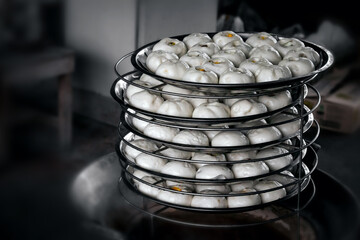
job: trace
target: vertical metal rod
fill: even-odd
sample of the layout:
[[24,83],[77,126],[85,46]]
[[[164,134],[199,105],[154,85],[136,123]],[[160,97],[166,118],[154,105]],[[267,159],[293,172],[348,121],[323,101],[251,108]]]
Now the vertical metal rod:
[[[301,94],[300,95],[300,123],[301,125],[299,139],[300,137],[300,148],[303,148],[304,144],[303,144],[304,116],[304,85],[306,84],[301,84],[300,87]],[[297,205],[297,231],[298,231],[297,234],[298,240],[301,240],[300,234],[300,230],[301,222],[300,215],[301,187],[301,181],[298,181],[298,186]],[[302,162],[303,156],[303,150],[301,150],[299,154],[300,159],[299,160],[298,175],[298,179],[301,179]]]
[[155,238],[154,233],[155,235],[154,223],[154,219],[153,215],[150,215],[150,239],[154,239]]
[[[150,214],[150,227],[149,225],[150,229],[149,229],[150,231],[150,239],[153,239],[154,237],[154,223],[153,214]],[[148,204],[146,204],[146,200],[144,196],[143,198],[143,202],[142,200],[143,205],[143,209],[147,212],[151,211],[150,210],[148,207]]]
[[136,3],[135,10],[135,49],[138,49],[139,47],[139,37],[140,25],[139,27],[140,23],[140,10],[141,0],[136,0],[135,5]]

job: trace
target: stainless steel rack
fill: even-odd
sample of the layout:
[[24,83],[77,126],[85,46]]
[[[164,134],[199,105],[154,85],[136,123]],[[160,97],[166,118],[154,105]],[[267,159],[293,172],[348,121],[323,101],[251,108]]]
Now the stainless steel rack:
[[[119,126],[119,141],[116,145],[116,149],[122,169],[119,185],[120,192],[126,201],[133,206],[157,218],[176,223],[206,227],[245,227],[273,221],[295,215],[300,216],[300,211],[308,205],[316,192],[315,183],[311,180],[311,175],[316,168],[318,161],[316,153],[318,146],[314,143],[319,135],[320,128],[312,114],[320,102],[320,93],[308,83],[319,78],[321,74],[331,66],[334,60],[332,54],[326,49],[320,46],[309,42],[303,41],[306,46],[310,46],[319,53],[321,59],[320,63],[313,72],[304,76],[263,83],[243,84],[209,84],[188,82],[161,77],[156,75],[146,68],[146,58],[156,42],[148,44],[132,53],[127,54],[116,63],[115,71],[118,76],[111,89],[111,93],[122,109]],[[218,99],[221,101],[225,99],[247,99],[287,91],[291,92],[292,102],[281,108],[260,114],[242,117],[209,119],[201,118],[189,118],[164,115],[137,108],[131,105],[125,94],[127,89],[131,85],[143,89],[155,94],[163,94],[186,98]],[[127,146],[149,155],[163,158],[169,161],[177,161],[190,163],[215,164],[225,165],[230,167],[234,164],[249,162],[265,161],[289,155],[293,158],[292,162],[286,166],[262,175],[241,178],[225,179],[203,179],[179,177],[146,169],[140,166],[123,151]],[[134,119],[157,125],[184,130],[209,131],[239,131],[245,133],[250,130],[279,126],[294,122],[300,122],[299,130],[294,133],[273,141],[243,146],[218,147],[214,146],[196,146],[176,143],[147,136],[133,125]],[[146,195],[137,188],[137,183],[144,184],[155,189],[185,195],[211,197],[217,196],[221,197],[242,196],[265,193],[284,188],[289,189],[285,197],[269,202],[247,207],[231,208],[205,208],[185,206],[160,200],[153,196]],[[181,184],[213,184],[229,185],[249,181],[257,181],[277,175],[287,180],[284,185],[266,190],[247,193],[222,193],[218,194],[189,191],[180,192],[160,184],[170,180]],[[284,147],[289,152],[266,158],[219,162],[205,161],[178,158],[166,156],[160,153],[169,148],[190,152],[218,153],[225,154],[237,151],[254,151],[269,148],[275,146]],[[269,122],[265,125],[260,124],[242,127],[241,123],[270,118],[279,114],[286,114],[292,118],[277,122]],[[133,139],[143,138],[156,144],[160,148],[155,151],[149,151],[132,144]],[[167,84],[204,93],[200,94],[182,94],[162,91],[162,87]],[[143,73],[163,82],[156,86],[148,87],[135,83]],[[317,103],[311,109],[303,104],[308,91],[312,91],[317,97]],[[140,170],[157,179],[156,183],[150,183],[133,175],[134,170]],[[119,70],[120,64],[129,58],[135,70],[122,75]],[[273,212],[266,218],[259,218],[255,221],[246,221],[246,215],[259,214],[267,211]],[[221,224],[211,220],[215,216],[224,219]],[[238,34],[245,39],[250,36],[249,32]],[[207,214],[203,221],[198,220],[199,214]],[[182,40],[186,35],[172,37]],[[292,176],[284,174],[285,170],[290,171]],[[143,201],[133,200],[141,196]],[[170,211],[180,214],[164,214]],[[189,216],[185,218],[178,217],[182,214]],[[290,109],[296,109],[294,114]],[[278,39],[282,37],[273,35]],[[215,34],[209,33],[210,37]]]

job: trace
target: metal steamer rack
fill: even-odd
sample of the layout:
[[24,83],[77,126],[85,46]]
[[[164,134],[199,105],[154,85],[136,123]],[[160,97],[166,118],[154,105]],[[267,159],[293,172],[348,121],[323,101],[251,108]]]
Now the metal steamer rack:
[[[122,169],[121,176],[118,183],[120,193],[129,204],[153,217],[175,223],[193,226],[226,228],[251,226],[271,222],[291,216],[300,217],[300,211],[310,203],[316,192],[315,182],[311,179],[311,175],[317,166],[318,160],[316,152],[320,146],[314,143],[319,135],[320,128],[312,113],[318,106],[320,102],[320,93],[308,83],[316,79],[331,66],[334,60],[332,54],[326,49],[318,45],[303,40],[305,46],[312,47],[320,56],[321,61],[313,72],[304,76],[278,80],[271,82],[244,84],[211,84],[188,82],[160,77],[148,70],[146,66],[146,59],[156,41],[144,46],[120,59],[115,66],[115,71],[118,77],[114,82],[111,89],[111,95],[118,102],[122,109],[118,131],[121,139],[116,144],[116,149]],[[126,96],[126,89],[131,85],[146,90],[154,94],[163,94],[186,98],[198,98],[223,100],[235,98],[242,99],[256,98],[265,95],[271,95],[285,91],[290,91],[292,102],[281,108],[261,114],[242,117],[220,118],[215,119],[207,118],[189,118],[164,115],[148,111],[132,106]],[[186,145],[149,137],[135,127],[133,123],[133,119],[182,130],[217,131],[240,131],[244,133],[250,130],[269,127],[275,127],[294,122],[299,122],[300,129],[292,134],[273,141],[243,146],[233,146],[223,147]],[[264,161],[274,159],[288,155],[292,156],[293,161],[288,165],[265,174],[251,177],[227,179],[201,179],[180,177],[149,170],[137,165],[135,161],[125,153],[125,147],[130,147],[143,153],[172,161],[178,161],[191,163],[227,165],[230,169],[233,164],[249,162]],[[163,201],[143,193],[137,188],[140,183],[156,189],[185,195],[211,197],[215,196],[230,197],[265,193],[286,188],[286,196],[271,202],[262,203],[253,206],[233,208],[205,208],[185,206]],[[160,153],[169,148],[185,151],[222,154],[239,151],[255,151],[275,146],[285,148],[288,152],[274,156],[263,158],[234,161],[216,162],[177,158],[164,155]],[[164,186],[165,181],[176,182],[180,185],[224,185],[228,186],[246,181],[259,181],[263,179],[273,179],[274,176],[284,181],[282,186],[255,192],[227,193],[200,193],[193,191],[180,191]],[[155,151],[148,151],[132,144],[133,140],[140,137],[153,142],[160,148]],[[162,82],[158,86],[149,87],[137,84],[135,80],[139,80],[142,74],[146,74]],[[184,94],[162,91],[162,87],[168,84],[198,92],[195,94]],[[150,183],[133,175],[134,170],[139,170],[156,178],[156,182]],[[119,67],[126,59],[130,60],[135,69],[125,74],[120,74]],[[308,92],[317,97],[317,102],[311,109],[303,104]],[[261,119],[268,120],[266,125],[243,125],[241,123],[255,121]],[[277,122],[268,121],[278,114],[285,114],[291,117]],[[251,33],[237,33],[245,40]],[[181,40],[187,35],[171,37]],[[283,174],[285,170],[291,172],[293,176]],[[208,33],[211,38],[216,33]],[[256,216],[250,220],[249,216]],[[274,35],[278,39],[282,38]]]

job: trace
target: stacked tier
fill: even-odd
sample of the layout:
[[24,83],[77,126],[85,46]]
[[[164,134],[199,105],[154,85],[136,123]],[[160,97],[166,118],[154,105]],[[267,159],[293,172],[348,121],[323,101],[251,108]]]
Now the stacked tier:
[[[296,39],[279,37],[265,33],[239,34],[229,31],[214,34],[193,34],[168,38],[149,44],[130,54],[132,63],[136,70],[122,75],[118,71],[119,64],[126,58],[121,59],[115,66],[118,77],[112,88],[112,94],[122,108],[121,120],[119,128],[120,138],[117,148],[120,162],[123,167],[123,174],[121,181],[134,192],[160,204],[179,209],[212,212],[240,212],[263,208],[268,205],[285,203],[305,189],[311,180],[311,174],[317,166],[317,155],[312,146],[319,133],[319,127],[312,114],[321,100],[317,90],[307,84],[330,66],[333,61],[332,55],[325,49],[317,45]],[[304,105],[304,99],[309,91],[318,96],[318,103],[310,109]]]

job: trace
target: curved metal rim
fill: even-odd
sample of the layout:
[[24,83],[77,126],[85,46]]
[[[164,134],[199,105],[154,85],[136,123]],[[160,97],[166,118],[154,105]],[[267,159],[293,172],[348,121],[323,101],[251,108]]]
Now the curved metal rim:
[[[117,142],[116,147],[116,151],[118,152],[126,158],[123,152],[124,144],[141,152],[153,156],[163,158],[168,160],[184,162],[196,163],[200,161],[186,159],[182,159],[173,157],[169,157],[164,155],[158,155],[157,153],[162,151],[166,149],[161,147],[157,150],[153,152],[148,151],[140,148],[136,146],[131,143],[131,139],[135,136],[133,133],[128,133],[124,136],[120,135],[120,141]],[[313,144],[316,140],[320,131],[318,127],[316,134],[311,140],[304,141],[300,147],[300,141],[299,137],[295,137],[290,139],[293,145],[283,144],[279,144],[278,146],[286,148],[288,151],[288,153],[279,155],[277,157],[285,156],[291,154],[295,154],[295,157],[301,151],[305,150]],[[232,164],[250,162],[269,160],[272,159],[269,157],[267,158],[262,158],[255,160],[228,161],[224,162],[207,162],[210,164]],[[224,152],[218,152],[224,154],[231,153],[234,151],[226,151]],[[208,163],[205,161],[201,161],[202,163]],[[193,152],[192,150],[187,152]]]
[[[152,201],[162,205],[177,209],[200,212],[214,213],[241,212],[260,209],[265,207],[285,201],[297,195],[297,191],[294,191],[293,194],[286,195],[286,196],[280,199],[273,201],[265,203],[262,203],[258,205],[248,207],[236,208],[202,208],[194,207],[188,206],[190,207],[170,203],[163,201],[144,194],[139,191],[126,180],[121,180],[133,191],[137,194],[142,196]],[[277,189],[275,189],[271,191],[275,191]],[[305,188],[301,190],[302,192]],[[310,183],[310,179],[309,177],[309,181]]]
[[[193,118],[176,116],[160,114],[158,113],[145,110],[135,107],[131,105],[126,102],[125,97],[123,93],[120,94],[123,96],[118,96],[115,91],[111,90],[112,94],[111,94],[120,105],[122,109],[128,112],[133,111],[137,112],[150,117],[164,120],[173,121],[180,121],[192,123],[207,124],[215,124],[220,121],[223,123],[242,122],[256,120],[260,119],[267,118],[277,113],[279,113],[298,104],[300,101],[301,93],[294,97],[295,99],[289,104],[283,107],[270,111],[264,113],[246,116],[239,117],[217,118]],[[115,87],[116,89],[116,82]]]
[[[290,85],[286,85],[281,87],[277,87],[261,89],[257,89],[243,90],[249,93],[233,93],[227,89],[226,91],[215,91],[211,93],[218,94],[225,93],[228,95],[218,96],[212,96],[208,95],[202,96],[188,94],[184,94],[164,91],[155,89],[163,86],[168,84],[164,83],[160,84],[149,87],[147,87],[133,82],[136,80],[140,80],[140,76],[133,76],[137,74],[143,74],[140,72],[135,70],[124,74],[117,78],[115,81],[123,81],[130,85],[150,91],[155,93],[175,96],[191,98],[196,98],[213,99],[220,98],[218,99],[245,98],[250,98],[270,94],[277,93],[283,91],[288,90],[299,87],[315,78],[314,76],[305,82],[298,82]],[[128,76],[132,76],[134,79],[127,79]],[[205,92],[200,89],[199,92]],[[186,88],[186,86],[181,85]],[[205,91],[207,93],[210,91]]]
[[[133,127],[132,120],[134,118],[148,123],[152,123],[157,125],[169,127],[189,130],[212,131],[247,131],[253,129],[257,129],[271,127],[275,127],[279,126],[293,122],[300,121],[301,118],[305,118],[304,124],[302,129],[304,133],[307,132],[313,123],[314,119],[313,112],[315,109],[310,109],[304,105],[305,113],[301,115],[293,117],[295,118],[285,120],[278,122],[267,123],[266,125],[253,126],[249,127],[241,127],[235,126],[242,124],[240,123],[230,124],[226,123],[222,123],[218,126],[190,125],[182,125],[177,122],[176,123],[172,122],[159,120],[155,119],[147,119],[137,115],[136,114],[126,110],[125,113],[125,119],[129,121],[128,124],[129,126]],[[299,134],[300,126],[298,131],[291,135],[287,135],[286,137],[292,137]],[[284,114],[292,115],[292,114],[285,112],[281,112]]]
[[[311,47],[318,52],[320,56],[326,56],[326,62],[322,62],[320,67],[314,71],[308,74],[303,76],[286,79],[282,79],[275,81],[261,83],[249,84],[209,84],[188,82],[184,81],[167,78],[156,75],[150,71],[146,68],[139,65],[137,59],[139,53],[145,49],[151,47],[155,44],[161,40],[158,40],[145,45],[134,51],[131,57],[131,62],[134,67],[138,70],[157,79],[161,80],[164,82],[170,82],[170,83],[186,85],[196,87],[212,87],[228,89],[229,88],[233,89],[240,88],[258,88],[280,86],[286,85],[294,83],[301,81],[306,81],[308,78],[323,72],[329,68],[333,64],[334,60],[333,54],[327,49],[319,45],[305,40],[301,40],[305,45]],[[238,33],[242,38],[246,38],[255,33]],[[189,34],[173,36],[169,38],[182,39]],[[283,37],[279,35],[271,34],[279,40]],[[211,38],[217,32],[213,33],[207,33]],[[121,76],[116,68],[116,75]]]
[[[122,166],[127,165],[132,167],[143,172],[147,172],[149,175],[153,175],[161,178],[167,180],[179,182],[185,182],[190,184],[197,183],[203,183],[222,184],[235,183],[241,181],[246,181],[255,180],[261,178],[265,178],[272,175],[276,174],[280,174],[282,171],[287,170],[294,167],[295,166],[299,163],[299,159],[297,158],[294,160],[288,165],[280,169],[268,172],[268,173],[250,177],[238,178],[227,179],[223,180],[211,179],[200,179],[180,177],[172,175],[160,173],[155,171],[149,170],[142,167],[133,163],[127,159],[124,155],[120,154],[121,155],[118,154]],[[140,179],[136,179],[140,181],[142,180]]]
[[[162,140],[153,138],[146,135],[136,129],[132,127],[126,122],[124,113],[120,115],[121,121],[120,123],[126,130],[131,132],[140,137],[171,148],[188,151],[203,151],[224,152],[228,152],[236,150],[240,151],[243,150],[256,150],[277,145],[282,143],[294,137],[283,137],[279,139],[267,142],[262,143],[245,145],[239,146],[224,146],[220,147],[214,146],[209,146],[189,145],[176,143]],[[314,120],[315,125],[318,129],[318,133],[320,128],[316,120]],[[120,138],[124,138],[121,134],[119,129]]]
[[[178,224],[194,226],[200,227],[223,228],[230,228],[249,227],[274,222],[285,218],[290,217],[296,214],[307,206],[311,201],[314,198],[316,190],[314,182],[311,178],[310,180],[313,187],[312,193],[309,199],[305,203],[299,210],[295,210],[287,208],[290,212],[281,216],[271,219],[252,223],[240,224],[222,224],[224,225],[216,224],[212,224],[188,222],[169,218],[169,217],[160,216],[159,214],[163,211],[172,207],[161,205],[163,204],[158,204],[161,208],[157,210],[156,209],[152,212],[150,212],[150,209],[145,209],[138,206],[133,203],[127,199],[126,194],[123,193],[120,188],[120,184],[118,184],[119,191],[121,195],[125,202],[127,202],[130,206],[134,207],[140,211],[144,213],[148,214],[153,217],[166,221]],[[232,212],[230,211],[224,212],[221,214],[230,214],[248,212],[252,210],[242,211],[237,210]],[[197,213],[208,214],[209,212],[195,212]],[[186,211],[182,209],[173,208],[173,209]],[[187,211],[188,212],[194,212],[192,211]]]
[[[162,173],[147,169],[144,168],[131,161],[125,156],[120,148],[120,144],[116,144],[115,150],[119,158],[120,163],[122,167],[126,169],[125,165],[126,166],[130,166],[136,169],[149,174],[150,175],[156,176],[166,180],[188,183],[190,184],[197,183],[222,184],[226,184],[235,183],[243,181],[255,180],[277,174],[281,174],[282,171],[286,170],[291,169],[298,165],[302,160],[300,162],[300,151],[296,153],[294,160],[290,164],[279,169],[268,172],[268,173],[255,176],[239,178],[225,179],[221,180],[217,179],[199,179],[183,177],[176,176]],[[313,155],[314,160],[312,168],[308,171],[310,175],[315,169],[318,163],[318,159],[317,155],[314,150],[310,145],[305,148],[310,148]],[[224,165],[229,164],[236,164],[236,162],[220,162]],[[259,160],[250,160],[248,161],[242,161],[243,163],[248,162],[255,162]],[[287,185],[283,185],[286,187],[294,184],[294,182]],[[306,173],[304,177],[305,179],[308,175]],[[305,158],[305,154],[303,154],[302,158]],[[193,160],[187,160],[187,162],[191,162]],[[141,182],[141,179],[136,179]],[[146,182],[143,183],[146,184]]]
[[[129,181],[124,170],[123,172],[119,181],[124,181],[127,186],[135,193],[155,202],[159,204],[173,208],[190,211],[202,212],[207,213],[218,213],[239,212],[243,212],[253,210],[260,209],[264,207],[282,202],[287,200],[299,194],[299,191],[294,190],[289,194],[282,198],[269,202],[247,207],[231,208],[205,208],[186,206],[175,204],[169,203],[155,198],[142,193],[135,188]],[[307,187],[311,180],[310,170],[303,179],[297,181],[302,181],[301,185],[301,189],[300,194]],[[282,188],[287,187],[284,185],[279,187],[267,190],[258,191],[251,194],[260,194],[266,192],[275,191]],[[235,196],[252,195],[250,194],[244,194],[230,195],[220,194],[215,196],[220,196],[228,197]],[[192,193],[180,193],[169,189],[164,190],[169,191],[179,194],[186,194],[190,195]],[[204,196],[204,194],[193,194],[191,195],[200,195]],[[304,162],[303,166],[307,168]],[[214,195],[212,195],[205,195],[210,197]]]
[[[226,164],[231,165],[239,163],[245,163],[252,162],[265,161],[278,158],[289,155],[293,155],[293,159],[297,159],[299,156],[299,152],[304,149],[301,148],[303,147],[296,147],[297,141],[299,145],[300,143],[299,139],[295,138],[293,138],[295,142],[293,146],[295,150],[287,151],[289,152],[270,157],[260,158],[247,160],[229,161],[223,161],[219,162],[209,161],[198,160],[186,159],[172,157],[156,154],[169,148],[160,148],[157,150],[153,152],[148,151],[140,148],[132,144],[127,140],[126,139],[126,135],[121,141],[117,142],[116,146],[118,146],[117,151],[125,158],[127,158],[125,153],[124,151],[126,146],[128,146],[148,155],[165,159],[171,161],[175,161],[192,163],[209,164],[222,165]],[[228,154],[226,153],[220,153],[223,154]],[[303,145],[306,146],[306,144]],[[233,152],[228,152],[231,153]]]
[[[303,186],[307,186],[309,179],[310,171],[308,167],[303,163],[302,162],[303,171],[305,172],[304,176],[299,179],[292,178],[295,180],[293,182],[273,188],[254,192],[244,193],[229,194],[217,193],[216,194],[192,192],[179,192],[179,191],[163,187],[156,185],[158,183],[160,183],[166,181],[166,179],[162,179],[160,180],[155,184],[153,184],[147,182],[135,176],[131,173],[129,171],[127,167],[123,168],[126,176],[128,176],[128,180],[129,182],[132,178],[133,179],[151,187],[157,188],[157,189],[169,192],[171,192],[179,194],[195,196],[216,197],[230,197],[243,196],[259,194],[263,193],[270,192],[289,187],[293,185],[295,186],[292,188],[294,188],[301,182],[302,187]],[[292,189],[288,195],[297,193],[296,189],[294,189]],[[264,177],[259,176],[259,180],[264,179]],[[189,184],[188,181],[187,183],[183,183],[185,184]],[[280,174],[281,175],[285,176],[286,175]],[[181,185],[180,182],[179,185]]]
[[[294,100],[289,104],[281,108],[270,111],[264,113],[247,116],[238,117],[220,118],[194,118],[174,116],[155,113],[135,107],[125,102],[124,89],[120,91],[118,85],[119,80],[115,80],[111,88],[111,94],[114,99],[118,102],[123,110],[131,114],[133,112],[140,113],[146,116],[153,118],[169,121],[185,122],[189,123],[206,124],[217,124],[221,123],[224,124],[229,123],[242,122],[256,120],[270,117],[274,115],[282,112],[287,109],[295,106],[300,103],[301,97],[300,90],[297,95],[293,96]],[[309,111],[311,113],[316,109],[320,102],[321,97],[319,92],[312,86],[308,84],[308,87],[314,92],[318,99],[317,104]],[[130,75],[134,73],[132,72],[127,74]],[[296,87],[303,87],[303,85]],[[184,95],[185,97],[188,95]]]

